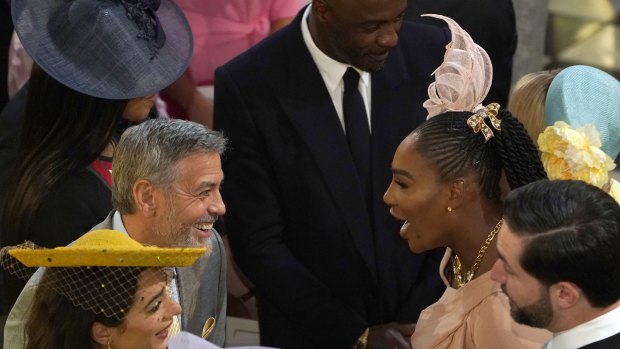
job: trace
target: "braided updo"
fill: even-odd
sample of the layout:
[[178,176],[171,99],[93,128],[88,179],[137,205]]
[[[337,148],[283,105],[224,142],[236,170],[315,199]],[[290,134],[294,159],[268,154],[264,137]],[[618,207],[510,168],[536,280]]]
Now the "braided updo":
[[442,181],[448,181],[464,174],[468,171],[475,171],[479,176],[482,195],[492,202],[501,203],[500,179],[504,170],[510,188],[513,189],[534,181],[547,178],[536,147],[528,135],[522,124],[505,109],[499,111],[498,117],[501,121],[501,132],[491,127],[488,117],[483,120],[493,130],[494,136],[487,143],[482,133],[476,133],[466,124],[471,112],[447,112],[433,117],[425,122],[413,131],[410,135],[416,150],[436,168]]

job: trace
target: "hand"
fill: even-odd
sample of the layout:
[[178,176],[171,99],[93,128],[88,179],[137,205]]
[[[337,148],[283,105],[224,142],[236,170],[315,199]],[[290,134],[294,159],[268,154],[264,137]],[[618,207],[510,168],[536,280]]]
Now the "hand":
[[367,342],[367,349],[411,349],[410,338],[415,330],[415,324],[401,324],[394,322],[391,323],[370,327]]

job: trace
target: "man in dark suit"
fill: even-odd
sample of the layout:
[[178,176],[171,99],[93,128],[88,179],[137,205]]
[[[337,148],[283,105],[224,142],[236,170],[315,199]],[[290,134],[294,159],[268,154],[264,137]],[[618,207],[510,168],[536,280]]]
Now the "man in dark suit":
[[500,258],[493,267],[491,277],[500,283],[510,300],[512,316],[516,322],[534,327],[545,328],[555,334],[543,348],[552,349],[565,349],[574,348],[603,349],[620,348],[620,229],[620,205],[615,199],[603,190],[581,181],[545,181],[533,182],[510,193],[506,200],[503,213],[504,223],[498,235],[497,247]]
[[[229,209],[225,222],[233,253],[241,269],[255,285],[258,304],[261,341],[264,345],[296,349],[369,347],[410,348],[409,338],[420,311],[438,299],[444,288],[437,273],[442,251],[413,255],[399,237],[400,223],[392,218],[381,198],[391,179],[390,164],[397,145],[427,116],[422,106],[433,71],[441,64],[450,32],[431,26],[403,22],[406,0],[314,0],[311,5],[302,10],[291,24],[217,70],[215,74],[215,125],[229,137],[232,146],[224,161],[226,180],[223,193]],[[352,124],[347,90],[357,94],[364,122],[356,125],[365,128],[366,156],[361,156],[353,150],[353,132],[346,131]],[[345,90],[342,78],[350,72],[362,76],[352,89]]]

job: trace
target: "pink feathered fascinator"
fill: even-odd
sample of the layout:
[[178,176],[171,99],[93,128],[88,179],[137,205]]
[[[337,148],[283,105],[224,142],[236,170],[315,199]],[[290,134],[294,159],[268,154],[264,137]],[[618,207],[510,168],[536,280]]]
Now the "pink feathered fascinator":
[[482,108],[481,103],[489,91],[492,81],[492,65],[489,57],[485,50],[474,42],[468,33],[459,26],[455,21],[448,17],[435,14],[426,14],[422,16],[440,18],[447,23],[452,34],[452,41],[447,45],[443,63],[434,71],[435,81],[429,85],[428,94],[430,98],[423,103],[429,114],[427,119],[439,114],[450,111],[461,111],[476,112]]

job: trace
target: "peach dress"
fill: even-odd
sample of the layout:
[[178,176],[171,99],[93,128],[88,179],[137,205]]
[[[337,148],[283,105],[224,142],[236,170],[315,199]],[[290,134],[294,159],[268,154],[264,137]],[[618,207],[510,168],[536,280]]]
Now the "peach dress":
[[545,330],[537,329],[515,323],[510,316],[510,308],[509,303],[499,284],[490,278],[490,272],[484,273],[460,288],[456,289],[452,288],[443,273],[453,252],[448,248],[440,266],[441,276],[448,287],[440,299],[435,303],[423,310],[418,320],[416,330],[411,339],[412,349],[475,349],[532,348],[538,349],[551,338],[551,333]]

